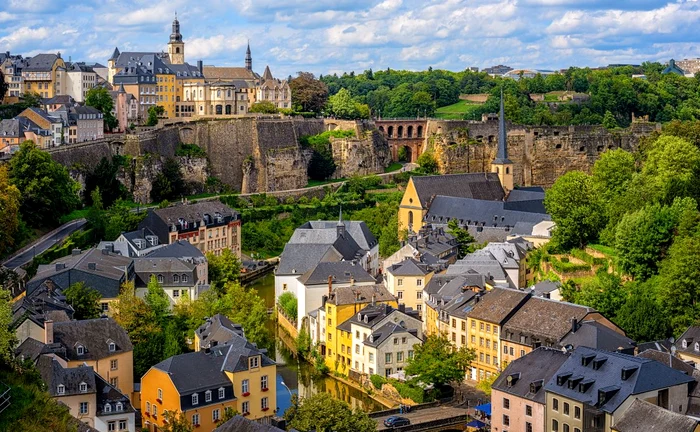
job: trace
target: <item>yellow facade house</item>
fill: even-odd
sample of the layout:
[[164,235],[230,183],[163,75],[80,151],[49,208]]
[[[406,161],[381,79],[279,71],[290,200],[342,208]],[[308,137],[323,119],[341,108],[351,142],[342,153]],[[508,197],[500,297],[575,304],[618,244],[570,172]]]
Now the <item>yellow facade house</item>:
[[62,93],[62,89],[65,84],[61,81],[66,79],[66,67],[60,53],[55,54],[39,54],[27,59],[28,65],[22,71],[22,78],[24,82],[24,93],[31,92],[37,93],[44,98],[51,98]]
[[500,339],[503,324],[524,304],[531,298],[530,294],[518,290],[502,288],[495,288],[478,297],[472,309],[466,314],[467,320],[467,347],[475,350],[476,358],[472,363],[469,375],[471,380],[480,381],[499,373],[502,369]]
[[196,332],[195,352],[171,357],[150,368],[141,379],[141,409],[146,429],[153,432],[162,429],[166,423],[166,412],[176,415],[184,414],[188,422],[199,430],[209,432],[216,428],[226,409],[230,408],[253,420],[265,422],[272,416],[276,407],[276,365],[265,352],[246,340],[240,327],[219,314],[204,323]]
[[382,285],[365,285],[361,286],[352,286],[338,287],[333,290],[328,299],[319,311],[319,320],[325,323],[325,363],[333,371],[347,374],[352,364],[352,335],[350,331],[341,330],[336,328],[369,304],[386,304],[398,309],[398,303],[393,295]]
[[410,258],[386,268],[386,284],[389,292],[397,298],[398,302],[417,311],[422,315],[424,308],[423,291],[429,282],[434,273],[428,266],[414,259]]

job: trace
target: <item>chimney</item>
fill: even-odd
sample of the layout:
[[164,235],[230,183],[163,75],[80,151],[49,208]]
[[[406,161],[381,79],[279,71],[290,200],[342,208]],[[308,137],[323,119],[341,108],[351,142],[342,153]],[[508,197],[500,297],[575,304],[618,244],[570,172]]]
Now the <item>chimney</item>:
[[572,318],[571,321],[571,332],[574,333],[579,329],[579,324],[577,319],[576,318]]
[[104,247],[102,250],[102,254],[105,255],[109,255],[109,249],[108,251],[107,247]]
[[355,282],[355,280],[353,276],[351,276],[350,279],[350,286],[354,286]]
[[56,263],[55,266],[55,270],[58,271],[65,269],[65,264],[63,263]]
[[75,248],[76,249],[73,249],[71,254],[73,255],[71,256],[76,256],[81,254],[81,250],[77,248]]
[[46,320],[44,323],[44,343],[47,344],[53,344],[54,340],[53,321],[51,320]]
[[198,60],[197,63],[197,67],[200,73],[203,74],[203,62],[202,60]]
[[88,262],[88,270],[96,270],[96,264],[98,264],[94,262],[90,262],[89,264]]
[[371,305],[374,306],[376,305],[376,294],[372,294],[372,298]]
[[332,275],[329,275],[328,278],[328,297],[330,298],[332,291],[332,287],[333,279]]
[[322,307],[326,307],[325,306],[328,300],[328,296],[324,295],[322,297]]

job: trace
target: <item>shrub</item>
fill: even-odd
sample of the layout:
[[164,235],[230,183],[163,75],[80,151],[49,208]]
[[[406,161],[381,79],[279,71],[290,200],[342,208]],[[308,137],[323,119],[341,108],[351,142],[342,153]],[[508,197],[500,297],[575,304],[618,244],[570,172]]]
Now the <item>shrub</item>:
[[297,320],[298,308],[298,302],[296,297],[293,293],[289,292],[285,292],[280,296],[278,301],[280,306],[284,312],[288,317],[292,318],[293,322]]
[[383,384],[387,383],[387,379],[379,375],[374,374],[370,376],[370,380],[375,388],[377,389],[381,389]]
[[178,156],[187,157],[204,158],[207,156],[205,150],[198,146],[194,144],[181,144],[177,146],[175,154]]
[[565,262],[558,260],[554,257],[550,257],[550,262],[555,271],[562,273],[573,273],[583,271],[591,271],[591,266],[587,264],[574,264],[569,262]]
[[390,384],[394,386],[400,395],[404,398],[410,399],[417,403],[421,403],[426,402],[426,398],[425,391],[420,387],[396,380],[390,380]]

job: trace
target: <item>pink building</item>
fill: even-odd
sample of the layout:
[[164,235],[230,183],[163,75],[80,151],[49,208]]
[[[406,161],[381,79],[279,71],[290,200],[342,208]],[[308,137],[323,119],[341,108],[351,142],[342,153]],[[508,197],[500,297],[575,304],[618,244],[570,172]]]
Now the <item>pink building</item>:
[[569,356],[561,351],[548,348],[541,347],[526,355],[513,361],[500,375],[492,385],[491,403],[492,407],[491,430],[495,432],[545,432],[545,393],[544,386]]

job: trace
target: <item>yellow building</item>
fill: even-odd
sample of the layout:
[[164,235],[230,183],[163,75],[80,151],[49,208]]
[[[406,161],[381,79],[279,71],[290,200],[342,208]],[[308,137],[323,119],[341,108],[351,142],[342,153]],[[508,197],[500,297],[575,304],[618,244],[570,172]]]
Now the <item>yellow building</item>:
[[319,311],[319,320],[325,324],[325,332],[323,336],[324,343],[322,353],[325,347],[325,363],[333,371],[347,374],[352,364],[352,335],[350,331],[339,330],[337,327],[369,304],[387,304],[398,309],[398,303],[393,295],[382,285],[365,285],[359,286],[336,287],[331,293],[328,299]]
[[66,72],[66,66],[59,52],[56,54],[39,54],[27,59],[27,66],[22,69],[22,78],[24,82],[24,93],[30,92],[34,92],[45,98],[51,98],[62,93],[63,86],[65,86]]
[[423,291],[429,282],[434,273],[428,266],[414,259],[410,258],[386,268],[386,284],[389,292],[397,298],[398,302],[418,311],[421,316],[424,310]]
[[[407,186],[399,207],[398,216],[399,233],[406,229],[410,232],[417,232],[424,226],[424,218],[428,212],[432,199],[438,195],[451,197],[470,198],[492,201],[501,201],[506,197],[497,173],[470,173],[468,174],[458,174],[431,176],[411,177]],[[446,224],[448,220],[440,221],[440,223]],[[466,224],[467,220],[461,223]]]
[[[192,353],[173,356],[150,368],[141,380],[141,409],[146,429],[154,432],[163,428],[165,424],[166,412],[176,415],[183,413],[188,421],[199,430],[210,432],[216,428],[226,409],[230,408],[253,420],[264,421],[273,415],[276,405],[276,364],[254,345],[241,336],[234,335],[229,340],[211,345]],[[197,332],[211,324],[205,323]]]
[[471,365],[471,370],[469,374],[470,379],[478,381],[491,377],[491,375],[501,373],[501,356],[500,337],[503,324],[530,298],[530,294],[518,290],[501,288],[495,288],[478,297],[472,309],[466,314],[467,320],[467,346],[475,351],[476,356]]

